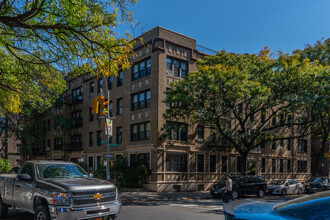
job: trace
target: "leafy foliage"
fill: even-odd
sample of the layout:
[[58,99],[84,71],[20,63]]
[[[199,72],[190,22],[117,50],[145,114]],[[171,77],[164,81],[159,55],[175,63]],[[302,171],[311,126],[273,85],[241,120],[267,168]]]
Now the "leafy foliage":
[[[118,187],[127,188],[134,188],[141,187],[141,184],[145,182],[148,176],[150,175],[151,171],[142,164],[141,161],[138,161],[138,165],[133,167],[128,165],[128,160],[124,157],[118,157],[120,158],[116,158],[115,164],[117,164],[115,166],[110,168],[110,170],[111,178],[115,177],[114,178],[117,183]],[[101,164],[98,169],[94,172],[94,176],[97,178],[106,179],[106,167]]]
[[[167,110],[164,116],[167,121],[178,121],[183,120],[192,124],[199,123],[214,128],[216,137],[216,146],[225,140],[242,155],[242,172],[245,173],[247,155],[253,149],[267,142],[302,137],[309,133],[308,125],[312,122],[305,95],[312,82],[310,78],[325,70],[322,66],[311,63],[307,59],[301,60],[299,54],[289,55],[279,53],[276,59],[266,47],[258,55],[252,54],[237,54],[221,51],[215,56],[209,56],[197,63],[198,71],[189,74],[186,79],[172,84],[170,89],[166,91],[167,98],[163,102],[176,104]],[[297,126],[304,125],[305,129],[292,131],[291,126]],[[279,128],[283,128],[280,133]]]
[[11,161],[8,160],[3,158],[0,158],[0,173],[9,173],[12,169]]
[[127,10],[128,6],[136,3],[136,0],[87,1],[83,0],[70,1],[64,0],[43,0],[21,1],[0,0],[0,116],[6,112],[19,113],[21,109],[21,105],[26,101],[37,104],[43,103],[46,97],[58,97],[65,89],[65,76],[73,77],[79,74],[89,72],[104,75],[115,75],[120,68],[124,68],[130,66],[129,59],[133,41],[128,33],[124,36],[116,33],[117,26],[124,22],[132,22],[132,13]]

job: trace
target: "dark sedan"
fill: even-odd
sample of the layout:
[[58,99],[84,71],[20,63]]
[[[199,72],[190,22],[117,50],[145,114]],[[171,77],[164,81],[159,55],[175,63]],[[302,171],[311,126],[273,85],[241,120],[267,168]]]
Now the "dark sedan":
[[330,188],[330,181],[328,177],[312,177],[306,184],[306,193],[311,193],[320,191],[329,190]]
[[323,220],[330,219],[330,191],[324,192],[297,198],[280,204],[250,200],[250,199],[235,201],[224,205],[224,210],[225,216],[227,220],[294,220]]

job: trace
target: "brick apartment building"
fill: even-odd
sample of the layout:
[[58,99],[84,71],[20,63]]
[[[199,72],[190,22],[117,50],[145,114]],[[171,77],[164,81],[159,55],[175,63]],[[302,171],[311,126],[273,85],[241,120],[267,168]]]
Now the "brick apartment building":
[[[43,121],[46,133],[43,151],[33,153],[35,159],[67,160],[72,161],[85,161],[90,172],[96,170],[105,158],[106,152],[106,144],[100,144],[105,138],[105,120],[91,113],[92,99],[101,94],[105,95],[107,86],[110,92],[109,108],[114,117],[113,122],[113,134],[111,142],[120,146],[109,149],[113,159],[120,155],[128,158],[129,163],[134,163],[136,155],[153,171],[145,187],[155,191],[165,191],[180,190],[185,191],[206,190],[215,182],[226,173],[240,174],[240,155],[225,144],[219,147],[213,146],[205,141],[210,135],[210,129],[200,125],[179,130],[173,129],[169,132],[172,138],[171,143],[160,139],[165,121],[162,116],[168,106],[162,101],[165,97],[164,92],[171,82],[180,80],[187,76],[188,72],[196,70],[195,61],[207,55],[199,50],[194,39],[161,27],[157,27],[141,36],[146,44],[138,43],[135,47],[135,55],[131,58],[132,68],[120,72],[117,77],[102,78],[86,75],[68,81],[68,89],[58,104],[52,110],[53,115],[63,115],[73,120],[73,128],[65,132],[63,128],[57,129],[57,123],[52,117]],[[248,160],[255,168],[255,174],[262,175],[267,179],[286,178],[292,178],[304,180],[310,176],[311,152],[311,142],[310,138],[296,140],[281,141],[263,146],[250,153]]]

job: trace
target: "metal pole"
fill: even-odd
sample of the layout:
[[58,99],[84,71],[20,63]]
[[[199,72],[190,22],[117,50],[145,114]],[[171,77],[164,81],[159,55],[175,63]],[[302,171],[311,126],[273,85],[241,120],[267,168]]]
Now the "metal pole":
[[106,123],[107,127],[106,125],[107,133],[106,131],[107,135],[107,156],[106,154],[107,161],[106,174],[106,178],[109,182],[110,180],[110,163],[109,159],[110,153],[110,148],[109,135],[109,131],[108,126],[107,119],[110,119],[109,114],[110,114],[109,103],[110,105],[109,96],[109,89],[107,88],[108,86],[107,87],[107,82],[104,83],[106,83],[107,95],[107,101],[109,102],[108,107],[108,114],[106,116]]

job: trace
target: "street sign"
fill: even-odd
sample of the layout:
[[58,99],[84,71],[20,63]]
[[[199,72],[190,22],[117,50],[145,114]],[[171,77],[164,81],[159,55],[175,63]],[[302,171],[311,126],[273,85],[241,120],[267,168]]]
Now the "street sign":
[[119,147],[119,145],[117,144],[110,144],[110,147]]
[[111,153],[110,155],[106,155],[106,158],[112,158],[112,157]]
[[101,141],[101,144],[106,144],[107,142],[107,140],[103,140],[105,141]]

